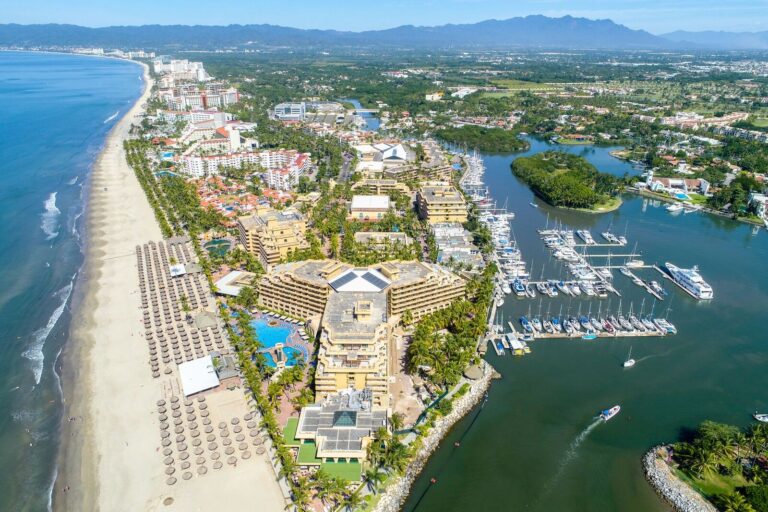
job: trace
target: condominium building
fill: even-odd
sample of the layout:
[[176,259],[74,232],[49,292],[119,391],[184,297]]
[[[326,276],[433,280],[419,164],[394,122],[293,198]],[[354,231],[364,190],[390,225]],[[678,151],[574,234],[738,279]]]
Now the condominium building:
[[450,222],[455,222],[462,223],[467,221],[467,205],[464,197],[457,189],[446,183],[434,183],[423,186],[417,193],[417,206],[420,218],[426,220],[431,224]]
[[311,168],[311,161],[309,153],[299,153],[293,150],[288,151],[279,150],[277,151],[243,151],[209,155],[195,154],[186,154],[181,157],[180,164],[186,174],[196,178],[205,177],[218,174],[221,167],[231,167],[238,168],[245,164],[258,165],[264,169],[261,173],[261,177],[269,188],[280,190],[291,190],[298,185],[299,178]]
[[390,355],[394,349],[392,331],[403,312],[410,311],[415,319],[449,306],[451,302],[465,295],[465,281],[460,277],[436,265],[420,262],[388,262],[366,267],[355,267],[335,260],[298,262],[277,265],[258,282],[259,300],[262,306],[308,319],[320,314],[320,345],[315,376],[316,400],[320,402],[344,390],[370,390],[373,405],[378,408],[388,408],[390,401],[388,388],[389,376],[397,370],[391,367]]
[[302,214],[295,209],[275,210],[267,206],[258,206],[253,214],[237,219],[240,241],[247,251],[257,256],[266,269],[278,263],[287,257],[291,251],[309,248],[305,237],[306,233],[306,221]]

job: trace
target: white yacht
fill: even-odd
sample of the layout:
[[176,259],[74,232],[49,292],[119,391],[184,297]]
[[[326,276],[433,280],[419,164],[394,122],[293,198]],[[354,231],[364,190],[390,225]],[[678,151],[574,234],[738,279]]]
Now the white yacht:
[[668,262],[664,264],[674,281],[678,285],[692,296],[700,300],[708,300],[713,299],[713,290],[711,286],[705,282],[699,273],[697,265],[690,269],[682,269]]

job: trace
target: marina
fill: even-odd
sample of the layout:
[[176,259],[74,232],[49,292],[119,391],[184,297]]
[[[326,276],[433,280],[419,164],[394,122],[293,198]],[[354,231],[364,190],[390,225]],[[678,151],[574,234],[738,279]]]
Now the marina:
[[[750,228],[720,217],[703,214],[673,217],[659,204],[638,196],[626,196],[619,211],[598,215],[553,208],[541,202],[511,174],[509,164],[518,155],[484,155],[484,188],[500,206],[507,200],[516,215],[511,224],[538,297],[534,299],[506,295],[489,323],[499,325],[503,313],[504,334],[514,332],[523,339],[520,316],[547,318],[577,316],[580,305],[584,316],[592,303],[592,317],[617,316],[620,299],[626,321],[631,304],[636,317],[645,298],[644,316],[667,317],[679,333],[673,336],[600,335],[590,342],[580,337],[535,337],[526,343],[533,352],[519,356],[507,347],[501,357],[484,341],[489,362],[504,376],[492,385],[488,406],[461,443],[461,455],[452,448],[464,425],[457,424],[457,435],[449,435],[426,467],[403,510],[424,512],[473,507],[483,500],[492,500],[498,509],[540,511],[582,509],[595,511],[662,512],[668,510],[647,484],[638,460],[660,439],[675,439],[681,426],[695,428],[704,417],[739,426],[750,423],[753,411],[766,412],[768,403],[753,392],[767,383],[762,362],[767,350],[754,334],[761,324],[768,285],[763,269],[768,243],[764,230],[752,237]],[[586,254],[611,254],[611,259],[588,258],[593,267],[610,267],[616,291],[603,299],[560,292],[554,296],[540,293],[535,285],[553,280],[564,284],[577,281],[543,243],[537,230],[547,228],[588,229],[599,245],[607,241],[600,235],[612,227],[615,236],[626,233],[626,246],[586,247]],[[672,282],[663,265],[668,261],[684,269],[698,263],[703,277],[717,293],[717,301],[698,301]],[[621,175],[632,170],[628,164],[607,155],[608,148],[557,148],[584,155],[601,170]],[[643,281],[656,281],[668,291],[662,303],[619,271],[624,266]],[[598,411],[619,403],[622,413],[581,437]],[[577,437],[581,444],[565,470],[559,470]],[[430,476],[438,476],[439,482],[415,508],[420,494],[430,485]],[[530,138],[533,154],[552,146]],[[500,423],[515,432],[515,436],[497,436]],[[738,364],[721,364],[729,353],[740,359]],[[466,487],[467,473],[478,476],[474,487]],[[737,279],[747,284],[736,290],[726,284]],[[624,367],[630,348],[635,367]],[[575,477],[586,472],[594,476],[589,481]],[[519,439],[538,438],[536,445]],[[527,206],[535,200],[539,208]]]

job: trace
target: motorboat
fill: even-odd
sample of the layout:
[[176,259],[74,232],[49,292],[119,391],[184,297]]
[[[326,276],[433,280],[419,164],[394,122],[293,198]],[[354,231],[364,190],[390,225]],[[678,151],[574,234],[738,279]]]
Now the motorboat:
[[532,325],[534,330],[539,333],[542,332],[543,328],[541,321],[539,318],[533,318],[530,322]]
[[549,291],[547,286],[544,282],[540,282],[535,285],[538,292],[543,295],[549,295]]
[[768,423],[768,414],[761,414],[756,412],[753,414],[753,418],[759,422]]
[[570,286],[571,293],[575,296],[580,296],[582,293],[581,289],[578,284],[579,283],[571,283]]
[[623,367],[625,368],[629,368],[633,367],[636,363],[636,361],[635,360],[631,358],[631,346],[630,349],[627,360],[623,363]]
[[512,284],[512,287],[515,294],[520,297],[526,295],[526,289],[522,282],[518,279],[515,279]]
[[533,331],[533,327],[530,321],[525,316],[521,316],[523,317],[520,317],[520,322],[525,332],[532,333]]
[[626,261],[625,266],[631,268],[637,268],[645,266],[645,265],[644,261],[640,260],[631,260],[627,262]]
[[649,285],[651,289],[655,292],[660,295],[666,295],[667,293],[666,291],[657,281],[653,280],[654,281],[650,281]]
[[535,298],[536,294],[534,286],[531,284],[526,284],[525,287],[526,295],[530,298]]
[[669,334],[676,334],[677,332],[676,327],[664,318],[657,318],[652,322],[660,329],[665,332]]
[[666,210],[671,213],[679,212],[680,211],[684,208],[682,204],[678,203],[672,203],[666,207]]
[[615,416],[619,413],[621,409],[619,405],[615,405],[609,409],[604,410],[600,412],[600,418],[607,422],[609,420]]
[[597,338],[597,334],[594,330],[590,328],[586,332],[582,337],[583,340],[593,340]]

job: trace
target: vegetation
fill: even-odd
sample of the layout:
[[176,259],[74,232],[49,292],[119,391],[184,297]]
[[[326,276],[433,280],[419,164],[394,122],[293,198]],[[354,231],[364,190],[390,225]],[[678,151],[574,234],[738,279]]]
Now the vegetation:
[[436,136],[450,143],[485,152],[492,152],[505,153],[521,151],[527,148],[527,142],[518,138],[517,133],[499,128],[488,128],[471,125],[465,125],[459,128],[447,127],[437,131]]
[[476,356],[477,339],[485,332],[486,317],[493,290],[493,279],[497,269],[492,263],[479,275],[473,278],[467,285],[467,299],[455,301],[450,307],[426,316],[417,325],[407,352],[408,358],[408,370],[413,373],[420,372],[431,382],[439,388],[444,389],[457,383],[466,368]]
[[553,206],[587,209],[594,209],[617,195],[620,189],[621,181],[608,173],[601,173],[582,157],[562,152],[548,151],[529,157],[519,157],[512,163],[513,173],[530,186],[534,193]]
[[768,424],[756,424],[744,431],[736,427],[705,420],[689,441],[674,444],[674,461],[678,463],[684,478],[722,510],[737,512],[759,512],[768,511],[768,466],[765,461],[768,454]]

